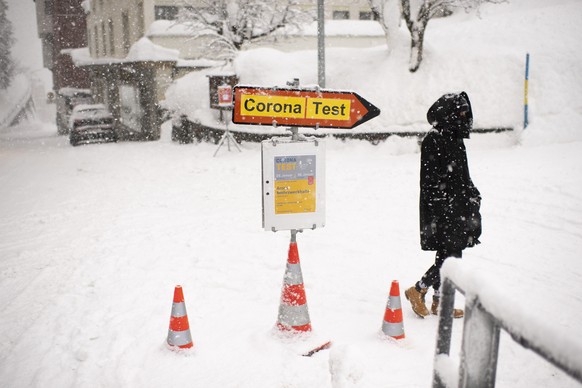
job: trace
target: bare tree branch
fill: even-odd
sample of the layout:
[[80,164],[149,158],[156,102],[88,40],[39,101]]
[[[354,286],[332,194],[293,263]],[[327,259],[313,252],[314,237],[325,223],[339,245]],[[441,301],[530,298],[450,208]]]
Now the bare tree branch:
[[303,8],[298,6],[297,0],[216,0],[212,1],[204,0],[189,0],[184,3],[188,5],[180,14],[178,21],[189,26],[194,32],[198,32],[207,38],[215,34],[209,46],[209,54],[224,56],[233,55],[247,43],[267,37],[289,25],[299,25],[314,20],[313,12],[306,12]]

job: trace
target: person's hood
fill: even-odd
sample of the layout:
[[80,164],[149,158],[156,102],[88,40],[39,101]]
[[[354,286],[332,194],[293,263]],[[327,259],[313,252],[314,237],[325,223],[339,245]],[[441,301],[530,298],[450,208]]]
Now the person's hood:
[[[459,93],[449,93],[442,96],[430,107],[427,113],[427,119],[430,124],[442,133],[448,133],[459,138],[468,138],[473,124],[473,118],[471,106],[468,96],[464,91]],[[460,112],[465,112],[463,116]]]

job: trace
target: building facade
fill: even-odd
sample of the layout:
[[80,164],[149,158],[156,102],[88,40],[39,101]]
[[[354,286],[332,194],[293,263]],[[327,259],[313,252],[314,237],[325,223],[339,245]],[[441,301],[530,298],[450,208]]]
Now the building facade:
[[[173,80],[188,72],[224,63],[211,60],[208,54],[209,38],[196,35],[186,26],[175,22],[183,7],[204,7],[205,1],[195,0],[37,0],[39,32],[48,38],[52,32],[53,50],[47,49],[47,62],[49,54],[65,58],[58,62],[53,61],[52,68],[58,72],[58,77],[66,77],[75,73],[69,71],[71,65],[81,69],[79,83],[67,86],[91,87],[95,100],[106,104],[117,119],[116,126],[121,138],[145,140],[159,139],[162,119],[160,104],[167,88]],[[373,16],[366,0],[325,0],[325,18],[336,21],[349,20],[371,20]],[[266,41],[256,44],[274,46],[283,50],[304,49],[316,44],[316,36],[307,34],[302,36]],[[59,22],[57,30],[72,39],[64,44],[55,36],[55,26],[49,32],[43,20],[53,17],[57,8],[61,11],[67,8],[72,14],[54,20]],[[300,0],[297,6],[315,12],[317,0]],[[367,44],[350,39],[357,45]],[[329,37],[339,42],[342,37]],[[72,26],[78,27],[75,31],[70,30]],[[54,86],[61,85],[60,80]]]
[[90,82],[87,70],[74,65],[71,56],[66,53],[70,50],[87,46],[86,23],[85,13],[82,4],[82,0],[35,0],[37,19],[37,31],[42,43],[44,67],[52,71],[53,79],[53,89],[58,90],[65,87],[90,88]]
[[144,37],[146,28],[154,19],[155,3],[159,1],[149,0],[84,0],[86,16],[86,32],[88,39],[88,47],[84,50],[71,53],[76,64],[91,70],[92,90],[96,100],[106,104],[117,119],[117,129],[121,138],[139,140],[155,140],[159,138],[161,121],[159,102],[163,99],[165,90],[173,78],[179,52],[156,45]]

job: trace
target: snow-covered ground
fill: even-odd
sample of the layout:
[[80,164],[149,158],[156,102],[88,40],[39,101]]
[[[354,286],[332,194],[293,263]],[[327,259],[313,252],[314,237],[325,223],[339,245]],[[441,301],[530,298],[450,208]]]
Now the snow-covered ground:
[[[417,319],[403,299],[406,338],[395,343],[379,335],[391,281],[399,280],[401,290],[413,284],[432,262],[433,253],[420,251],[418,237],[418,146],[415,139],[391,138],[375,147],[366,142],[327,140],[326,227],[298,234],[298,243],[313,333],[293,339],[274,331],[289,242],[289,232],[266,232],[261,229],[260,144],[242,143],[242,152],[221,149],[215,158],[213,144],[179,145],[170,141],[169,123],[164,124],[161,141],[71,147],[51,123],[35,122],[0,130],[0,386],[13,387],[350,387],[430,387],[438,318]],[[456,17],[467,37],[442,42],[451,26],[437,20],[428,35],[428,51],[422,83],[403,71],[383,72],[383,65],[396,67],[380,48],[357,51],[352,57],[333,50],[328,57],[344,59],[329,63],[329,88],[354,89],[384,110],[381,116],[369,122],[389,120],[392,102],[419,128],[428,129],[422,118],[430,103],[446,91],[465,89],[473,99],[477,123],[520,126],[523,81],[507,74],[507,56],[515,55],[515,77],[522,77],[522,53],[529,49],[535,62],[531,78],[532,125],[525,131],[474,136],[466,142],[472,176],[483,196],[483,244],[465,251],[461,265],[484,284],[483,293],[504,295],[498,306],[515,306],[515,316],[527,316],[552,330],[546,334],[571,357],[580,357],[582,308],[582,122],[581,75],[574,70],[582,56],[575,50],[582,4],[577,1],[514,1],[501,13],[485,7],[480,20],[468,14]],[[574,387],[580,384],[502,334],[497,377],[498,387]],[[283,73],[290,63],[274,63],[260,72],[248,51],[237,61],[243,83],[281,84],[297,75],[308,84],[316,82],[309,63]],[[165,347],[174,286],[182,284],[195,348],[176,354]],[[456,320],[451,355],[458,362],[463,320]],[[465,60],[447,69],[457,43],[466,39]],[[375,68],[378,85],[400,85],[376,95],[368,76]],[[301,354],[331,339],[333,346],[308,358]],[[348,72],[350,60],[359,66],[368,55],[368,68]],[[211,115],[191,100],[192,114]],[[489,70],[499,56],[504,63]],[[267,63],[262,49],[254,54]],[[464,299],[459,294],[456,307],[462,307]],[[173,90],[178,97],[182,83]],[[304,51],[304,59],[316,54]]]
[[[168,127],[161,142],[108,144],[73,148],[47,124],[18,128],[29,132],[0,144],[1,242],[0,380],[4,386],[147,387],[172,386],[231,387],[420,387],[430,385],[437,323],[436,317],[419,321],[403,299],[406,339],[396,344],[378,336],[391,280],[399,280],[402,289],[412,284],[430,264],[433,255],[418,248],[417,209],[418,155],[409,141],[387,142],[375,147],[368,143],[329,141],[327,159],[327,227],[299,234],[298,243],[313,331],[310,337],[293,341],[277,336],[274,330],[290,234],[265,232],[261,228],[260,150],[257,144],[242,144],[243,152],[221,150],[214,159],[215,145],[178,146],[167,139]],[[537,319],[548,324],[561,337],[580,345],[582,220],[582,156],[579,142],[535,147],[516,146],[512,135],[476,135],[468,143],[472,173],[483,195],[484,244],[467,251],[462,262],[489,280],[488,285]],[[497,385],[501,387],[578,386],[568,377],[502,335]],[[195,348],[187,354],[175,354],[165,348],[173,291],[174,285],[183,284]],[[299,355],[330,339],[334,346],[308,359]],[[452,356],[458,357],[462,321],[455,321]]]

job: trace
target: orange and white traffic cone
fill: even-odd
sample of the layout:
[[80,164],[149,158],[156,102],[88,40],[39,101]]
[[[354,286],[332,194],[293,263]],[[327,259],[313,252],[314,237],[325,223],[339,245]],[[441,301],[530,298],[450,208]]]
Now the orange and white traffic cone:
[[277,326],[280,330],[287,331],[304,332],[311,331],[311,326],[300,264],[297,243],[293,241],[289,245],[288,259],[286,267],[278,316]]
[[183,349],[192,348],[193,344],[189,327],[189,323],[186,310],[182,287],[178,284],[175,288],[172,308],[168,334],[167,343],[171,349],[175,349],[179,348]]
[[391,285],[390,293],[385,312],[382,327],[382,333],[395,339],[401,339],[405,338],[403,322],[399,285],[398,281],[394,280]]

